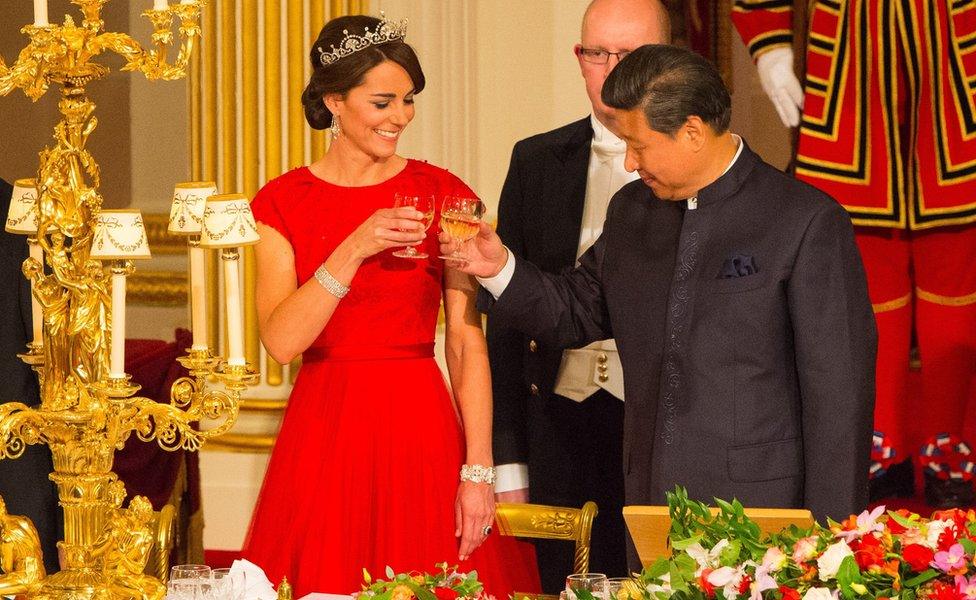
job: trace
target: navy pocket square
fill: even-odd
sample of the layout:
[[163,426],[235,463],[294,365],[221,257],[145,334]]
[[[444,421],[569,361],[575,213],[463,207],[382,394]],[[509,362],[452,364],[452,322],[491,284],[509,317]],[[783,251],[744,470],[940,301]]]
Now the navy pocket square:
[[735,255],[725,260],[718,276],[719,279],[724,279],[744,277],[758,273],[758,269],[752,256],[738,255]]

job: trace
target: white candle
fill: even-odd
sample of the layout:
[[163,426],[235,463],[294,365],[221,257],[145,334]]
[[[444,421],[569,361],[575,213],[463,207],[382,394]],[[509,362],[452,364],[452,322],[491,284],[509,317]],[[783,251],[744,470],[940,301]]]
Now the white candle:
[[[241,303],[239,265],[239,252],[235,249],[222,251],[222,260],[224,267],[224,288],[227,318],[228,364],[234,366],[242,366],[246,364],[243,346],[243,327]],[[233,259],[228,260],[227,256],[230,252],[234,252]]]
[[[39,345],[42,344],[42,331],[43,315],[42,308],[34,293],[34,281],[32,278],[31,285],[32,329],[32,342]],[[43,251],[36,238],[29,237],[28,241],[30,257],[36,260],[43,266]]]
[[33,0],[34,8],[34,24],[37,26],[49,26],[47,0]]
[[181,0],[181,4],[192,4],[198,1],[199,0]]
[[154,10],[164,10],[168,8],[168,0],[154,0]]
[[205,278],[205,257],[203,248],[191,245],[189,252],[191,291],[191,322],[193,338],[192,350],[208,350],[206,323]]
[[111,339],[110,378],[125,378],[124,355],[125,333],[125,318],[126,276],[123,269],[112,269],[112,318]]

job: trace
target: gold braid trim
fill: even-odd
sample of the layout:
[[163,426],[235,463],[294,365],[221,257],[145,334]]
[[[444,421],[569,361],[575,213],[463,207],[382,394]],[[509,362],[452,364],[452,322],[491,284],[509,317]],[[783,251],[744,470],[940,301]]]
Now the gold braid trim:
[[912,294],[908,293],[902,297],[885,302],[872,304],[872,307],[875,314],[892,311],[908,305],[911,300]]
[[916,287],[916,294],[919,299],[935,304],[947,306],[966,306],[976,303],[976,292],[963,296],[945,296],[932,293]]

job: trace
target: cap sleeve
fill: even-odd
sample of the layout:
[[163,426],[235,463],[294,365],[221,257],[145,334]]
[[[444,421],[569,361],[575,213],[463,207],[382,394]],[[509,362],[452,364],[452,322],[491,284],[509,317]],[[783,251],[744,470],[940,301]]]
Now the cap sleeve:
[[444,187],[446,188],[444,193],[447,195],[457,196],[469,198],[478,197],[477,195],[465,182],[455,175],[445,170],[446,181]]
[[273,228],[283,236],[292,244],[292,237],[279,206],[282,197],[276,181],[271,181],[260,190],[250,204],[255,220]]

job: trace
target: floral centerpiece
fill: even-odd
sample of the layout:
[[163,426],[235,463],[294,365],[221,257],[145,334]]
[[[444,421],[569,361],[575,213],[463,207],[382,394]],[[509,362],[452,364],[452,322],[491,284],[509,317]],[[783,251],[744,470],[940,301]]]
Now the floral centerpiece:
[[441,600],[472,599],[479,598],[488,600],[489,596],[483,594],[483,586],[478,580],[477,571],[471,571],[467,573],[459,572],[457,566],[450,566],[446,563],[437,563],[436,568],[440,570],[433,574],[412,572],[396,574],[390,566],[386,568],[386,579],[373,579],[367,569],[363,570],[364,581],[362,591],[357,595],[359,600]]
[[936,512],[929,520],[904,510],[886,512],[883,506],[836,523],[804,529],[793,526],[774,535],[762,535],[757,525],[745,516],[741,503],[716,500],[718,511],[714,516],[704,504],[690,499],[682,488],[678,488],[667,496],[672,520],[671,542],[674,553],[670,559],[660,559],[642,572],[639,579],[648,600],[958,600],[976,600],[976,511],[955,509]]

